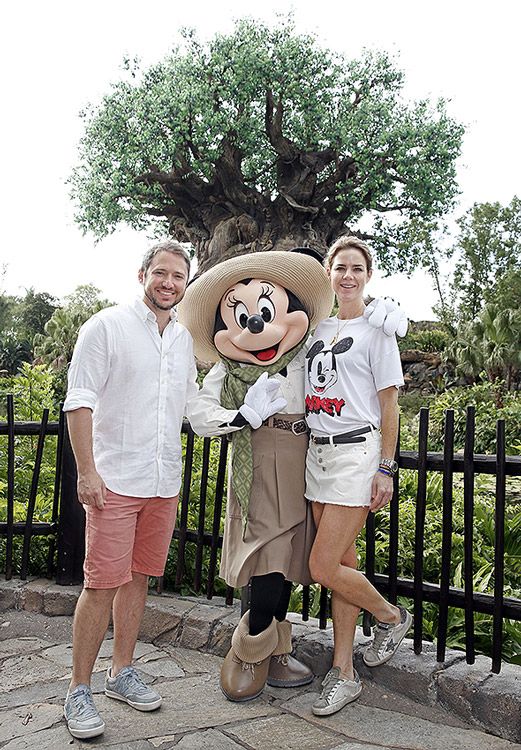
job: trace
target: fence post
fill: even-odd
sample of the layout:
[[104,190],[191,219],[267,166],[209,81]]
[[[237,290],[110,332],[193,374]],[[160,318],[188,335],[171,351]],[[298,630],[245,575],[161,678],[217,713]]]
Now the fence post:
[[78,502],[76,485],[77,479],[76,467],[67,427],[65,422],[62,464],[62,479],[60,508],[58,524],[57,545],[57,566],[56,583],[63,585],[79,584],[83,582],[83,563],[85,551],[84,533],[85,523],[85,513],[82,505]]

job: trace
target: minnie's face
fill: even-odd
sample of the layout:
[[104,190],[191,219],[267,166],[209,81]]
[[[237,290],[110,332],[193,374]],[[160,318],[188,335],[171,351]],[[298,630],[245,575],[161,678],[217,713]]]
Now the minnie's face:
[[300,342],[306,334],[309,326],[309,318],[305,311],[301,310],[288,311],[290,300],[287,292],[281,285],[257,279],[244,282],[239,282],[226,291],[220,302],[220,313],[225,327],[214,334],[214,344],[219,353],[225,357],[234,361],[267,366],[275,362]]

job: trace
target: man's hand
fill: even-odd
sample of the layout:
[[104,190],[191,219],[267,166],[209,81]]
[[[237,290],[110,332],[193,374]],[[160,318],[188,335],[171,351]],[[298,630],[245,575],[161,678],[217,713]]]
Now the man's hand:
[[403,338],[406,335],[408,326],[408,320],[406,315],[394,301],[388,298],[384,299],[374,299],[365,309],[364,316],[368,321],[370,325],[376,328],[382,328],[385,334],[389,336],[396,335]]
[[243,405],[238,410],[254,429],[259,428],[264,420],[282,410],[287,405],[287,401],[281,396],[279,396],[280,382],[273,378],[268,378],[268,372],[263,372],[256,382],[247,391]]
[[85,506],[91,506],[100,509],[104,507],[106,495],[106,487],[104,481],[96,471],[78,475],[77,488],[78,500]]
[[371,512],[375,512],[386,506],[391,500],[393,493],[393,481],[392,477],[386,475],[379,471],[377,471],[373,479],[372,486],[370,510]]

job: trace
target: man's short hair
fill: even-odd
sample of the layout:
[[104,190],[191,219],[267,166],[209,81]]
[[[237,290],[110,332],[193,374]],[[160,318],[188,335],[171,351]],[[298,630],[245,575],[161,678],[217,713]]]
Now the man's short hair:
[[159,252],[169,252],[173,254],[181,256],[184,260],[187,266],[187,278],[189,278],[191,265],[191,261],[190,256],[186,249],[178,242],[174,240],[169,239],[157,243],[148,249],[144,256],[140,270],[145,274],[150,266],[153,259]]

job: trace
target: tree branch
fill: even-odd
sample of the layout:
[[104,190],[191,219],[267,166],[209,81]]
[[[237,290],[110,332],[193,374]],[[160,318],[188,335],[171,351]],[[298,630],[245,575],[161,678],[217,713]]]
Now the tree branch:
[[305,213],[317,214],[319,210],[316,206],[304,206],[299,204],[289,195],[283,191],[279,191],[280,194],[294,210]]
[[279,156],[286,161],[291,161],[296,158],[299,152],[293,143],[282,134],[283,107],[280,98],[276,106],[276,110],[274,113],[274,102],[272,90],[266,90],[266,108],[265,121],[266,133],[271,145]]
[[418,210],[418,205],[411,203],[405,203],[392,206],[385,206],[378,204],[374,204],[374,210],[381,212],[387,212],[409,210],[414,211]]
[[356,175],[356,161],[351,157],[347,157],[338,162],[334,171],[331,175],[321,182],[319,182],[315,191],[316,202],[320,202],[337,194],[337,186],[339,183],[344,184]]

